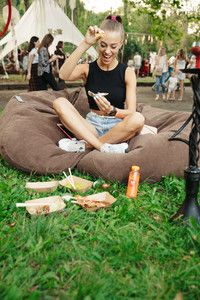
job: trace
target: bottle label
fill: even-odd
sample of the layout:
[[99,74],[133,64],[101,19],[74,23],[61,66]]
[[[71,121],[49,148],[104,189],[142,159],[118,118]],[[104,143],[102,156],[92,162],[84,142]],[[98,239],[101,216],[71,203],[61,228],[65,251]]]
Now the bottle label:
[[130,179],[130,186],[134,187],[133,186],[135,185],[136,181],[132,179],[131,181]]

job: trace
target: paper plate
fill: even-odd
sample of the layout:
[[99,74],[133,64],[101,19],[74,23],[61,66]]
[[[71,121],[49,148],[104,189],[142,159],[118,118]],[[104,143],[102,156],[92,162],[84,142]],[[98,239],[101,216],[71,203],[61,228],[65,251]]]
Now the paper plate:
[[51,192],[55,191],[59,183],[57,182],[59,181],[49,181],[47,182],[27,182],[25,186],[27,189],[32,190],[39,192]]
[[[59,180],[59,184],[65,187],[78,192],[84,192],[91,188],[93,186],[93,182],[89,180],[84,179],[73,175],[66,177],[69,179],[66,179],[66,178],[60,181]],[[72,177],[74,182],[75,188],[70,184],[71,177]]]
[[25,204],[29,204],[28,205],[26,208],[28,212],[32,215],[42,215],[47,214],[58,211],[62,211],[65,207],[66,206],[63,200],[60,196],[52,196],[48,197],[41,198],[25,201]]

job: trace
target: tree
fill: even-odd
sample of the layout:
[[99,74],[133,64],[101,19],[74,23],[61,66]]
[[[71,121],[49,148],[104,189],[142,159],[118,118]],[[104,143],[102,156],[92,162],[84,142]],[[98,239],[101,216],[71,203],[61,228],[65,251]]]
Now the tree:
[[[143,45],[140,45],[144,54],[148,52],[149,45],[152,49],[157,48],[162,44],[167,48],[168,53],[174,53],[179,47],[189,48],[191,44],[191,40],[199,38],[200,26],[200,13],[199,9],[190,13],[185,13],[182,6],[184,1],[182,0],[124,0],[124,17],[127,31],[132,33],[136,39],[138,35],[142,35],[146,36]],[[193,22],[197,31],[193,35],[193,39],[188,33],[188,29]],[[148,35],[151,36],[154,42],[150,44],[147,39]],[[127,46],[130,44],[128,39]]]
[[30,1],[28,0],[24,0],[24,3],[25,11],[28,10],[28,9],[30,5]]

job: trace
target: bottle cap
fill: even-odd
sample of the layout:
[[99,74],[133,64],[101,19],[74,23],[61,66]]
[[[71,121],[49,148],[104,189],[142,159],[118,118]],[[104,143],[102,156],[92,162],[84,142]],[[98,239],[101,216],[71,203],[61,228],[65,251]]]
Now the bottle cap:
[[132,168],[132,171],[139,171],[140,169],[140,167],[138,166],[132,166],[131,170]]

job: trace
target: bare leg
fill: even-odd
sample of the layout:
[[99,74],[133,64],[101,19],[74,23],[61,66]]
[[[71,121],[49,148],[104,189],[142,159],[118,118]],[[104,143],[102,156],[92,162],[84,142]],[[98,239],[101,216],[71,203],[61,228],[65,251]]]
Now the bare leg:
[[122,141],[126,141],[132,137],[139,132],[142,128],[144,124],[144,118],[141,114],[137,112],[124,118],[120,123],[115,126],[110,130],[103,136],[99,138],[97,136],[96,129],[80,115],[78,111],[74,107],[71,103],[64,98],[58,98],[53,102],[53,106],[59,117],[61,121],[65,126],[67,128],[74,133],[77,138],[85,139],[84,140],[95,148],[99,150],[103,144],[108,143],[114,144],[115,143],[121,143]]
[[184,89],[184,80],[180,80],[180,99],[184,98],[183,97]]
[[170,92],[168,90],[167,95],[167,100],[169,100],[170,96]]
[[172,96],[174,102],[175,100],[175,88],[172,93]]
[[126,117],[119,123],[106,133],[106,134],[99,138],[99,140],[103,143],[121,143],[122,141],[126,141],[138,133],[143,128],[144,122],[144,118],[141,113],[136,112],[135,113]]
[[76,137],[79,138],[83,139],[95,148],[99,150],[103,144],[97,137],[96,129],[84,119],[74,107],[71,103],[64,98],[57,98],[53,103],[53,107],[57,113],[61,121],[64,125],[67,128],[72,132],[73,132]]

